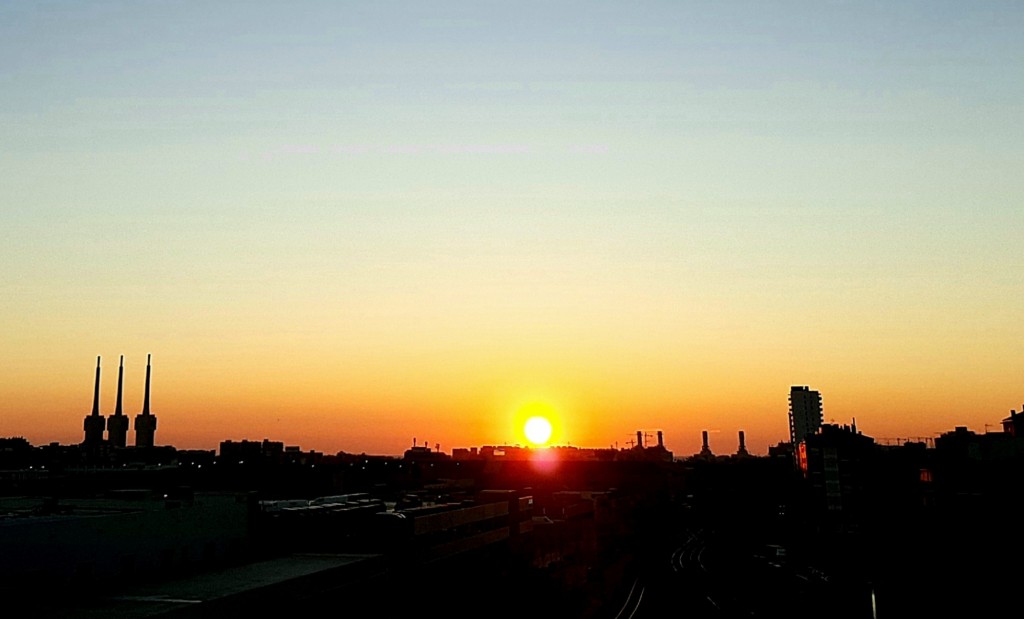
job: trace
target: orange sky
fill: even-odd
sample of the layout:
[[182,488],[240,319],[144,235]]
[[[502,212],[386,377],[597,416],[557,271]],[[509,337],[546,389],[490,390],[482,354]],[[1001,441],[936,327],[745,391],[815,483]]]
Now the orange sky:
[[1015,3],[913,3],[899,5],[734,3],[609,3],[595,12],[561,1],[525,10],[511,3],[241,3],[210,11],[199,3],[160,13],[146,3],[6,3],[0,11],[0,436],[22,435],[34,443],[79,442],[91,402],[94,359],[104,356],[103,413],[113,410],[117,355],[126,354],[127,410],[139,412],[146,354],[153,353],[157,443],[211,449],[224,439],[273,439],[315,450],[399,454],[416,439],[451,447],[523,441],[515,411],[523,402],[547,402],[560,416],[556,441],[582,446],[624,445],[639,430],[664,430],[667,446],[681,456],[696,453],[705,428],[716,452],[733,452],[741,428],[754,454],[787,437],[788,387],[806,384],[822,393],[826,420],[851,421],[874,437],[932,436],[960,424],[981,432],[1024,404],[1019,345],[1024,341],[1024,122],[1024,39],[1019,34],[1024,12]]
[[[422,360],[403,359],[391,368],[385,360],[347,359],[338,354],[322,360],[310,354],[291,356],[292,363],[278,363],[284,356],[192,358],[181,349],[154,356],[153,409],[159,420],[156,442],[186,448],[215,448],[222,439],[271,439],[331,453],[339,451],[398,454],[416,440],[441,444],[443,450],[487,444],[523,443],[521,407],[534,401],[548,404],[556,420],[555,443],[589,447],[625,446],[637,431],[664,431],[668,448],[683,456],[699,450],[701,430],[710,430],[712,450],[724,454],[736,450],[736,431],[745,430],[749,450],[758,454],[787,437],[787,400],[789,384],[807,384],[822,392],[826,421],[849,423],[856,416],[860,430],[878,438],[932,436],[962,423],[982,432],[986,423],[995,426],[1014,405],[1005,395],[1017,387],[1011,371],[999,376],[976,376],[969,394],[949,378],[966,377],[969,366],[914,371],[808,372],[813,380],[795,381],[783,369],[719,359],[715,365],[707,353],[678,353],[628,364],[624,358],[574,356],[572,364],[562,355],[540,354],[529,359],[480,356],[466,360],[423,351]],[[82,417],[91,410],[93,358],[24,359],[20,367],[7,367],[3,398],[9,410],[0,421],[0,435],[23,435],[35,444],[53,441],[72,443],[82,439]],[[141,411],[145,366],[143,353],[127,358],[125,408],[131,416]],[[104,355],[101,412],[112,413],[116,387],[116,354]],[[559,361],[577,371],[556,373]]]

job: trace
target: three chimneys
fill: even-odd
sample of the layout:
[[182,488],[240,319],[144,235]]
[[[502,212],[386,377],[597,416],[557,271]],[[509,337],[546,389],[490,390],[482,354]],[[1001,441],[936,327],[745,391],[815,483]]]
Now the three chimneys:
[[[124,358],[122,354],[120,361],[116,405],[114,414],[107,418],[100,415],[99,408],[100,376],[100,357],[97,357],[93,406],[91,414],[84,419],[85,438],[82,444],[90,446],[102,445],[104,429],[108,431],[108,441],[111,446],[126,447],[129,422],[127,416],[123,412],[123,388]],[[143,411],[135,417],[136,447],[153,447],[157,420],[150,412],[151,355],[148,354]]]

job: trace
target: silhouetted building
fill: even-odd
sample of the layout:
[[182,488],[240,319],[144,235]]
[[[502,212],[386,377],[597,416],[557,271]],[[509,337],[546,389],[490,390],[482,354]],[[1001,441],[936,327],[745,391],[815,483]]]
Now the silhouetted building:
[[408,461],[422,461],[449,460],[450,456],[438,450],[433,450],[427,445],[415,446],[411,447],[404,452],[403,458]]
[[1010,416],[1002,420],[1003,433],[1006,433],[1015,438],[1024,438],[1024,407],[1023,405],[1020,413],[1014,410],[1010,410]]
[[769,457],[775,459],[786,459],[793,461],[795,457],[794,446],[788,442],[781,442],[773,446],[769,446],[768,451]]
[[374,516],[376,530],[371,533],[377,540],[377,548],[387,550],[414,562],[433,562],[471,551],[498,544],[506,544],[532,532],[533,497],[522,492],[509,490],[484,490],[479,493],[476,500],[432,504],[385,511],[379,510]]
[[127,416],[123,414],[123,389],[124,359],[123,354],[120,359],[116,405],[114,414],[110,416],[107,422],[108,438],[110,444],[115,447],[125,447],[127,442],[127,435],[129,427],[129,421]]
[[95,376],[94,397],[93,407],[91,414],[84,419],[84,429],[85,435],[83,443],[86,446],[97,446],[103,444],[103,433],[105,429],[105,418],[100,415],[99,408],[100,374],[100,357],[98,356]]
[[[936,451],[947,466],[952,462],[956,463],[955,468],[966,470],[974,466],[970,463],[1003,463],[1024,458],[1024,442],[1010,432],[989,432],[977,434],[963,426],[956,426],[954,431],[944,433],[935,439]],[[1015,417],[1018,423],[1021,416],[1019,412]],[[1015,421],[1011,416],[1010,423]]]
[[617,453],[613,450],[576,449],[577,460],[607,460],[612,459],[622,461],[655,461],[672,462],[674,458],[673,454],[664,447],[664,432],[660,430],[656,431],[657,442],[656,446],[647,446],[646,441],[651,435],[639,429],[636,433],[636,444],[627,450],[623,450]]
[[801,442],[818,431],[822,424],[822,409],[820,393],[809,389],[807,386],[792,386],[789,397],[789,408],[790,438],[794,446]]
[[965,426],[956,426],[953,431],[941,434],[935,441],[935,446],[939,453],[946,455],[951,455],[964,460],[982,460],[982,446],[980,437]]
[[147,355],[147,365],[143,412],[135,417],[136,447],[152,447],[154,444],[155,432],[157,425],[157,417],[151,414],[150,409],[151,375],[151,355]]
[[213,450],[176,450],[176,454],[179,466],[200,469],[205,466],[209,467],[215,463],[217,453]]
[[35,449],[24,437],[8,437],[4,438],[0,438],[0,488],[3,488],[4,474],[4,469],[13,469],[15,470],[28,467],[28,463],[32,460],[32,456]]
[[868,471],[868,463],[875,447],[874,439],[859,433],[850,427],[827,424],[820,427],[819,433],[807,437],[798,447],[800,465],[815,492],[823,501],[825,509],[830,512],[854,512],[862,506]]
[[220,442],[220,460],[226,463],[235,463],[239,464],[259,462],[278,464],[283,461],[285,447],[283,442],[265,439],[261,442],[244,440],[238,442],[229,440]]
[[470,448],[454,448],[452,451],[452,459],[460,461],[475,460],[479,460],[482,458],[477,447],[472,447]]

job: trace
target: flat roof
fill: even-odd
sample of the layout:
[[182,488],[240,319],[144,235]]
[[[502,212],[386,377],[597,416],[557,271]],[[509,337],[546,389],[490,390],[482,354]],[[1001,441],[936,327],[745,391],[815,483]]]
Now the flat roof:
[[323,592],[360,578],[374,575],[382,569],[379,555],[343,554],[297,554],[256,562],[155,583],[128,586],[123,594],[95,597],[74,605],[40,609],[35,615],[49,619],[68,617],[96,618],[113,616],[129,619],[163,616],[172,617],[205,616],[216,607],[228,611],[257,604],[263,599],[273,599],[276,605],[292,597],[300,599],[311,593]]

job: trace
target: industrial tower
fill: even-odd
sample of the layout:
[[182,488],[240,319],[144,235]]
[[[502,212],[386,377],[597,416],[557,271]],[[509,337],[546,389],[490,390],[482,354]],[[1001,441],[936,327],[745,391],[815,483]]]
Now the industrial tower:
[[100,376],[100,358],[98,355],[95,378],[94,397],[92,413],[84,418],[84,430],[85,434],[83,445],[90,446],[100,446],[103,442],[103,434],[105,427],[105,418],[100,415],[99,408]]
[[123,385],[124,363],[124,356],[121,354],[118,380],[117,395],[115,413],[107,419],[108,440],[111,446],[118,447],[126,447],[127,435],[129,427],[129,420],[127,416],[123,414]]
[[136,447],[153,447],[154,443],[154,437],[157,424],[157,418],[150,413],[151,360],[151,355],[147,355],[147,363],[144,404],[142,413],[135,417],[134,426],[136,437]]

